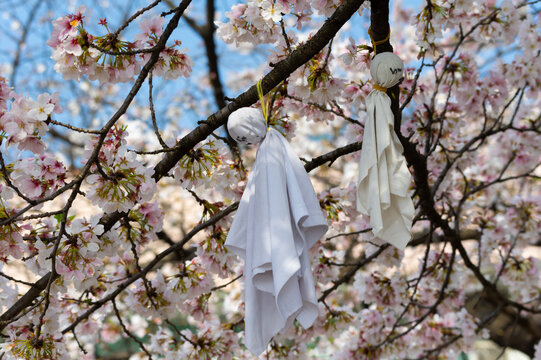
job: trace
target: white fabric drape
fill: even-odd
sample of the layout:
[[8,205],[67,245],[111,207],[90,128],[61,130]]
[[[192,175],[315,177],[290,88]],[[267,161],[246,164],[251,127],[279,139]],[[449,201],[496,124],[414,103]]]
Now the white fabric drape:
[[323,215],[311,183],[302,164],[284,137],[271,127],[259,148],[253,168],[226,241],[226,247],[244,259],[245,295],[245,343],[248,349],[257,355],[264,351],[269,341],[275,334],[289,326],[296,318],[304,328],[310,327],[319,314],[314,282],[308,255],[308,251],[327,230],[327,222]]
[[[375,237],[387,242],[403,251],[411,237],[411,229],[414,212],[414,206],[408,192],[411,181],[411,177],[405,160],[402,154],[403,148],[393,129],[394,117],[390,107],[392,102],[385,92],[378,90],[373,90],[366,99],[368,119],[365,124],[359,171],[359,181],[357,191],[357,207],[360,212],[370,216],[370,223]],[[396,84],[401,77],[403,68],[401,60],[395,55],[391,53],[383,53],[378,55],[372,60],[371,71],[375,84],[385,87],[390,87]]]

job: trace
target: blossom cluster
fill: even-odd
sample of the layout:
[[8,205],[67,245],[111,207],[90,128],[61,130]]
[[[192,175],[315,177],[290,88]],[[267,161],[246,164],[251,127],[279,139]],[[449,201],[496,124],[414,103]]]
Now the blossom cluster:
[[[137,203],[150,201],[156,191],[156,184],[152,176],[154,171],[137,160],[137,155],[133,152],[129,152],[126,145],[127,132],[125,127],[115,125],[109,132],[102,146],[96,161],[92,166],[95,171],[85,179],[91,186],[87,194],[87,198],[107,212],[120,211],[126,212],[132,209]],[[95,137],[93,141],[88,142],[86,148],[87,157],[91,155],[95,145],[100,137]]]
[[125,231],[131,231],[129,235],[126,235],[126,238],[136,241],[141,245],[144,245],[156,239],[156,232],[162,231],[163,216],[164,216],[163,212],[160,208],[158,203],[154,202],[144,202],[137,208],[130,211],[128,217],[130,221],[130,227]]
[[175,179],[179,180],[184,188],[189,189],[204,184],[211,179],[211,175],[215,172],[222,162],[223,157],[216,143],[212,141],[210,141],[204,144],[198,144],[185,155],[171,171]]
[[[53,22],[53,30],[47,44],[53,48],[52,58],[55,62],[55,70],[63,75],[65,79],[80,79],[82,75],[86,75],[90,80],[98,80],[103,83],[127,82],[133,80],[134,76],[138,75],[142,67],[150,58],[151,52],[137,50],[147,50],[155,47],[163,31],[164,18],[157,16],[143,19],[139,25],[141,32],[135,36],[135,42],[120,40],[117,35],[110,32],[102,36],[95,36],[89,33],[84,27],[85,7],[80,7],[75,14],[64,15]],[[194,62],[186,53],[178,49],[181,43],[177,41],[174,45],[165,47],[160,53],[159,59],[152,69],[154,74],[171,80],[182,76],[189,77]],[[102,19],[100,22],[108,31],[106,19]]]
[[18,160],[13,164],[13,170],[10,176],[15,186],[26,196],[31,199],[37,199],[49,195],[59,188],[65,185],[66,175],[66,167],[57,159],[51,154],[46,153],[35,157],[30,157]]
[[[94,277],[103,264],[102,258],[104,253],[99,251],[102,244],[98,236],[102,235],[103,231],[103,225],[98,224],[98,217],[93,217],[88,221],[84,218],[74,219],[69,225],[66,230],[67,234],[62,237],[57,253],[56,270],[67,281],[75,280],[78,282]],[[50,242],[44,243],[38,240],[35,245],[38,250],[38,261],[43,269],[49,266],[48,256],[50,256],[54,243]]]
[[205,268],[210,272],[218,275],[222,278],[228,278],[230,275],[230,269],[234,269],[235,256],[224,246],[227,235],[223,228],[217,226],[211,234],[199,243],[196,252],[201,261],[206,264]]
[[39,95],[36,100],[27,97],[23,97],[13,92],[7,83],[6,79],[0,76],[0,139],[7,139],[8,144],[17,144],[18,150],[28,150],[38,154],[42,154],[46,147],[45,143],[41,139],[45,134],[48,128],[47,121],[53,113],[60,113],[62,110],[59,104],[58,93],[52,95],[45,93]]
[[[16,259],[22,258],[24,246],[23,243],[22,230],[20,226],[14,223],[0,226],[0,250],[2,254],[1,260],[7,261],[7,257],[11,256]],[[13,195],[12,190],[3,186],[0,192],[1,197],[0,200],[0,220],[4,220],[16,214],[16,210],[7,208],[6,203]]]
[[272,43],[278,38],[279,34],[276,24],[282,17],[281,13],[289,13],[289,3],[282,1],[265,1],[261,2],[255,1],[250,1],[246,4],[237,4],[232,7],[230,11],[225,14],[229,21],[226,23],[216,22],[218,28],[217,32],[217,36],[227,43],[234,43],[237,45],[243,43],[253,44]]

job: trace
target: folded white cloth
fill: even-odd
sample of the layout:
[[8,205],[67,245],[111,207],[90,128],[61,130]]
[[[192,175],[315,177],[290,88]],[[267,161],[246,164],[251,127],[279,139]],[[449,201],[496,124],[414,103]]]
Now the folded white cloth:
[[245,295],[245,344],[250,351],[257,355],[262,353],[273,336],[290,325],[295,317],[304,328],[310,327],[318,315],[318,308],[314,282],[308,255],[308,251],[327,230],[327,222],[322,212],[311,183],[301,162],[284,137],[271,127],[259,148],[253,168],[225,244],[232,251],[244,259]]
[[[390,107],[392,102],[385,92],[378,90],[373,90],[366,99],[368,118],[365,124],[360,162],[359,181],[357,191],[357,207],[360,212],[370,216],[370,223],[375,237],[385,241],[402,250],[404,249],[411,238],[411,229],[414,212],[413,202],[408,192],[411,181],[411,177],[405,160],[402,154],[403,148],[393,130],[394,117]],[[392,53],[380,53],[374,58],[371,65],[371,73],[375,84],[386,88],[397,84],[402,74],[403,69],[402,60]]]

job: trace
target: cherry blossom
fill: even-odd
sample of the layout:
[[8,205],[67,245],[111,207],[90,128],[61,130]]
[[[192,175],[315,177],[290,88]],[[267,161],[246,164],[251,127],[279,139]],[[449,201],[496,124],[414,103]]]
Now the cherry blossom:
[[[43,60],[44,73],[3,67],[0,79],[0,296],[1,359],[92,359],[100,345],[126,340],[136,346],[129,359],[163,358],[168,359],[253,359],[245,345],[243,263],[223,245],[256,157],[257,148],[236,146],[220,128],[234,108],[262,106],[256,86],[260,80],[270,107],[268,125],[283,133],[307,169],[330,229],[309,251],[320,315],[308,330],[295,322],[269,342],[264,358],[398,359],[413,358],[456,359],[479,339],[503,341],[493,334],[501,316],[516,318],[517,333],[541,308],[541,260],[539,253],[541,222],[541,195],[538,183],[541,176],[539,18],[537,2],[478,0],[435,0],[417,5],[396,1],[387,20],[375,12],[383,2],[323,0],[251,0],[228,4],[210,1],[208,10],[198,5],[169,8],[165,1],[146,4],[122,20],[111,13],[97,21],[90,17],[104,9],[79,8],[54,20],[40,7],[19,52],[32,65],[44,23],[53,26],[47,44],[52,58]],[[416,209],[411,241],[403,252],[383,243],[370,231],[370,219],[356,210],[356,181],[367,113],[364,99],[374,90],[369,71],[373,53],[391,49],[406,63],[400,87],[388,89],[395,115],[395,132],[400,141],[413,179],[410,190]],[[391,25],[390,40],[374,48],[366,29],[380,26],[369,16]],[[541,345],[537,338],[529,344],[529,356],[541,360]]]
[[66,170],[63,164],[59,161],[51,154],[46,153],[33,158],[27,158],[17,161],[13,166],[13,171],[11,177],[16,185],[22,193],[32,199],[36,199],[50,194],[60,187],[65,185],[66,175]]
[[[131,81],[140,72],[142,64],[148,61],[150,54],[143,52],[137,52],[137,50],[155,46],[159,38],[163,33],[163,26],[165,19],[159,16],[143,19],[140,23],[141,33],[136,35],[133,42],[121,40],[117,37],[113,37],[106,26],[107,34],[102,36],[95,36],[87,32],[84,26],[84,8],[80,8],[76,14],[66,15],[54,21],[51,36],[47,44],[53,48],[53,53],[51,57],[55,62],[55,70],[63,75],[64,79],[73,79],[80,80],[82,75],[86,75],[91,80],[98,80],[103,83],[126,82]],[[186,52],[174,48],[180,46],[180,42],[176,42],[173,46],[164,49],[160,60],[156,66],[154,74],[170,79],[174,79],[180,76],[189,76],[193,62]],[[105,23],[100,20],[100,24]]]

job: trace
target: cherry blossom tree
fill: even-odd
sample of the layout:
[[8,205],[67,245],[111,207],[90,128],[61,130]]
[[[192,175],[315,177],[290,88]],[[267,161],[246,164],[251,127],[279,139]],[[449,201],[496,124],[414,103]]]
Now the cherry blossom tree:
[[[540,7],[536,0],[426,0],[413,9],[405,2],[354,0],[250,0],[220,8],[214,0],[202,2],[158,0],[131,7],[117,16],[101,2],[81,1],[64,10],[64,2],[28,2],[11,10],[12,29],[15,46],[0,76],[0,359],[93,359],[100,346],[125,337],[137,346],[130,359],[247,359],[255,357],[244,347],[243,263],[223,246],[255,156],[254,148],[236,145],[223,128],[230,113],[242,107],[260,107],[257,83],[270,104],[269,124],[283,134],[297,151],[315,186],[330,231],[310,251],[320,308],[317,322],[307,330],[296,324],[272,339],[265,356],[269,358],[404,359],[456,359],[479,339],[488,338],[541,360],[541,114]],[[369,68],[373,54],[390,51],[400,55],[406,66],[403,82],[386,90],[391,99],[395,130],[413,178],[410,190],[416,209],[411,241],[404,252],[374,240],[367,217],[358,213],[355,204],[357,172],[366,115],[364,100],[372,89]],[[189,50],[183,37],[201,46]]]

